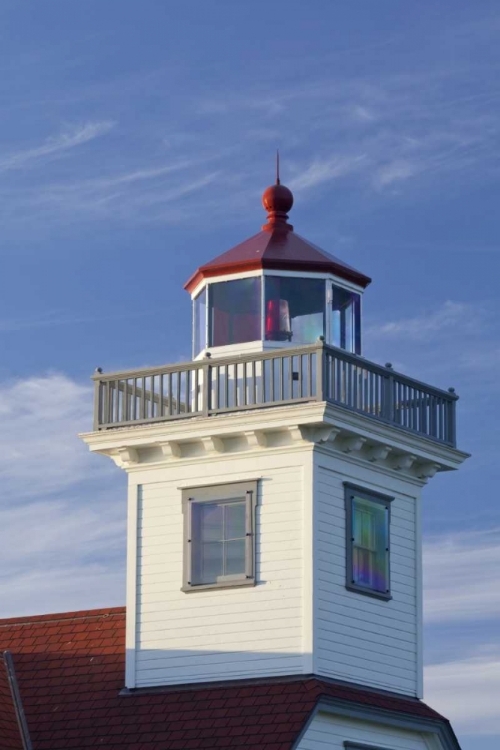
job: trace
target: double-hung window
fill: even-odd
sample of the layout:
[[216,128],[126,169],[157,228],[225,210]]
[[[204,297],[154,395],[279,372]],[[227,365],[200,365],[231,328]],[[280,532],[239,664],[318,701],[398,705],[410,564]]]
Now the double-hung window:
[[347,555],[346,574],[346,588],[383,599],[390,599],[390,506],[392,498],[345,483],[346,519],[346,547]]
[[188,591],[255,584],[255,524],[256,482],[244,482],[232,484],[194,488],[183,490],[184,532],[184,573],[183,590]]

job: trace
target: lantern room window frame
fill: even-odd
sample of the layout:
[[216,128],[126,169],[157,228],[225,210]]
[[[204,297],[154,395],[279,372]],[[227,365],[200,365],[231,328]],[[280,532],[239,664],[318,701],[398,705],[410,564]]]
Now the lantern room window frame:
[[[292,340],[266,340],[266,277],[275,277],[322,280],[324,284],[324,328],[323,335],[326,343],[361,357],[362,349],[363,288],[332,275],[309,272],[303,273],[278,269],[259,269],[252,272],[205,278],[192,293],[192,358],[197,359],[204,356],[207,351],[222,356],[242,349],[248,353],[272,349],[289,348],[306,345]],[[210,311],[211,287],[216,284],[258,277],[260,281],[260,339],[223,345],[210,345]],[[341,347],[334,342],[333,317],[331,308],[333,301],[334,287],[347,294],[356,294],[356,309],[354,313],[353,344],[352,348]],[[200,304],[203,295],[205,295],[203,337],[197,341],[197,327]],[[205,346],[197,351],[197,345],[204,340]]]

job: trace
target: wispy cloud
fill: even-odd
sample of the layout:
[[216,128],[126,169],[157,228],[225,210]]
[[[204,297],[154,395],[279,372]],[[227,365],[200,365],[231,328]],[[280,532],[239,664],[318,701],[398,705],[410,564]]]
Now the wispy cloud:
[[374,181],[381,189],[396,182],[409,179],[417,174],[422,168],[422,166],[407,160],[400,159],[391,162],[386,165],[382,165],[375,174]]
[[0,172],[22,169],[37,165],[50,159],[55,158],[74,148],[86,143],[110,131],[114,125],[110,120],[100,122],[90,122],[48,138],[41,145],[31,148],[0,155]]
[[0,384],[0,418],[3,436],[0,440],[0,477],[3,491],[0,500],[0,522],[2,530],[2,544],[0,548],[0,595],[3,616],[115,604],[122,604],[124,597],[125,500],[124,477],[112,464],[92,455],[76,436],[78,432],[88,428],[92,409],[91,389],[60,373]]
[[89,427],[91,421],[92,391],[90,386],[80,384],[61,374],[51,374],[44,376],[0,384],[0,418],[2,425],[0,440],[0,475],[4,497],[18,502],[23,498],[40,497],[62,491],[100,472],[105,474],[108,467],[98,461],[92,463],[86,449],[76,437],[77,433]]
[[435,344],[435,335],[448,332],[459,324],[462,334],[464,325],[471,333],[477,330],[477,319],[481,312],[478,308],[466,303],[447,300],[436,309],[424,311],[420,315],[409,318],[404,318],[367,327],[365,334],[372,339],[397,339],[402,337],[406,340],[419,341],[429,341],[429,335],[433,336],[432,340]]
[[287,181],[292,190],[302,191],[345,176],[359,172],[364,166],[367,160],[365,155],[342,156],[335,156],[327,160],[314,159],[307,167]]
[[59,179],[55,181],[44,180],[43,185],[35,184],[21,187],[11,186],[3,190],[0,182],[0,196],[4,199],[0,209],[10,217],[24,223],[27,213],[36,221],[43,217],[46,222],[50,220],[107,219],[113,217],[128,221],[163,221],[176,222],[193,213],[185,204],[182,199],[220,181],[222,171],[213,165],[207,169],[207,164],[217,160],[212,156],[200,156],[196,158],[176,157],[167,162],[163,153],[163,163],[132,168],[127,171],[120,170],[110,171],[97,177]]
[[500,527],[486,530],[470,531],[430,537],[424,544],[424,615],[426,623],[451,623],[474,622],[496,618],[500,620]]
[[0,320],[0,332],[12,332],[42,328],[48,328],[62,326],[98,323],[107,321],[133,319],[158,314],[158,310],[153,310],[149,310],[126,313],[105,314],[94,316],[77,316],[69,314],[65,314],[62,310],[45,313],[41,313],[35,317],[25,318],[15,318]]
[[449,662],[433,664],[425,668],[425,700],[434,708],[451,720],[455,730],[462,734],[491,735],[500,734],[500,716],[497,697],[500,693],[500,647],[496,644],[492,644],[480,651]]

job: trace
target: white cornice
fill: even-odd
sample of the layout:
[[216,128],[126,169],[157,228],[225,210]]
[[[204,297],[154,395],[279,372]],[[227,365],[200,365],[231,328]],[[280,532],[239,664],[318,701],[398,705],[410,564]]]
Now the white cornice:
[[175,461],[201,461],[206,457],[224,456],[229,461],[233,455],[251,451],[288,451],[297,446],[320,446],[344,456],[376,464],[386,470],[411,475],[416,481],[425,482],[439,471],[455,469],[469,456],[461,451],[324,402],[310,402],[266,409],[262,408],[209,417],[198,417],[83,434],[80,436],[92,451],[107,455],[126,471],[162,464],[168,465]]

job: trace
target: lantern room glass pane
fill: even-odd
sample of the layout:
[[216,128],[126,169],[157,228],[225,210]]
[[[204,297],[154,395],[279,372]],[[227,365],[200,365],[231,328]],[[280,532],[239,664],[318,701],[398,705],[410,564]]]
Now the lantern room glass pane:
[[193,356],[196,357],[207,345],[206,336],[207,332],[206,319],[206,302],[207,294],[205,288],[195,299],[193,303]]
[[319,336],[323,336],[325,331],[325,281],[321,279],[308,279],[293,277],[265,276],[265,321],[264,328],[266,341],[289,341],[297,345],[313,343]]
[[261,277],[252,277],[250,278],[210,284],[209,289],[209,346],[222,346],[260,340],[261,336]]
[[360,295],[340,287],[332,285],[331,304],[331,339],[330,343],[338,347],[357,354],[361,354],[361,332],[360,309]]

